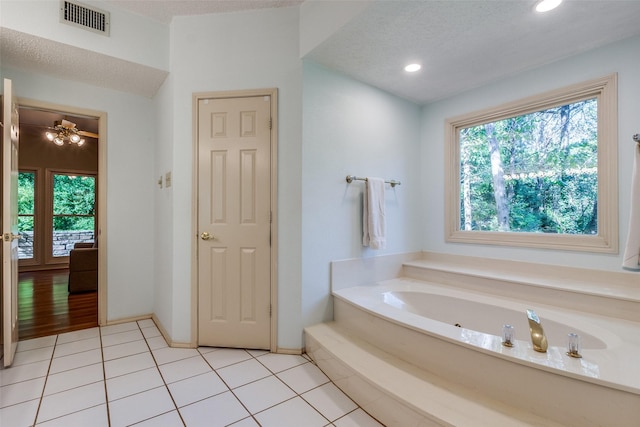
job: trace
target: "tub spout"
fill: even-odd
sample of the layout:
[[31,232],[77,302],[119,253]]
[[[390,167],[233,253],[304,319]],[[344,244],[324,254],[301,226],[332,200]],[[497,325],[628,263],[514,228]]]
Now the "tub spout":
[[546,352],[548,345],[547,340],[540,322],[540,320],[534,310],[527,309],[527,314],[531,337],[532,342],[534,350],[538,352]]

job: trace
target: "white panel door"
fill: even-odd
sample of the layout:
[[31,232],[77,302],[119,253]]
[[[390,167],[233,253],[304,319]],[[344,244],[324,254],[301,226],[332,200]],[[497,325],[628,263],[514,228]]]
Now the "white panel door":
[[201,99],[198,104],[198,226],[198,345],[263,349],[270,349],[271,252],[270,247],[271,218],[270,157],[271,150],[270,111],[270,97],[261,96],[235,98]]
[[2,157],[2,263],[3,321],[3,337],[4,367],[12,365],[18,341],[18,249],[18,223],[17,219],[18,177],[18,109],[12,90],[11,80],[4,78]]

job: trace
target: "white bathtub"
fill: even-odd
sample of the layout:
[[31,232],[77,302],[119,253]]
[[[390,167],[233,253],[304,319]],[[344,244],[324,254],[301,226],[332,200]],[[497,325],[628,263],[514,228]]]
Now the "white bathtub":
[[[396,285],[397,290],[390,290],[382,292],[382,300],[385,304],[402,311],[466,329],[461,335],[469,337],[469,330],[491,335],[501,335],[502,325],[508,324],[515,327],[516,337],[526,341],[529,336],[529,328],[527,318],[524,311],[518,311],[498,305],[481,302],[435,293],[422,285],[419,290],[406,290],[407,286]],[[569,332],[580,335],[583,349],[606,349],[606,344],[601,339],[572,325],[561,323],[551,318],[545,318],[543,324],[545,334],[549,342],[559,346],[563,345]]]
[[[405,278],[398,278],[371,285],[350,287],[334,291],[334,319],[345,329],[389,353],[419,367],[511,405],[544,415],[564,425],[596,426],[600,425],[639,426],[640,420],[640,330],[637,323],[503,298]],[[525,309],[534,309],[540,318],[549,343],[548,353],[536,352],[532,349]],[[579,334],[582,342],[582,359],[566,356],[566,335],[571,332]],[[502,346],[501,332],[503,324],[512,324],[516,330],[515,347]]]

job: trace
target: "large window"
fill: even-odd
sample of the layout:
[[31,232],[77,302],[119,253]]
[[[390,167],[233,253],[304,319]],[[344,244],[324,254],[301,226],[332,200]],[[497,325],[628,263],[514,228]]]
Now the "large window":
[[608,77],[524,100],[494,109],[453,119],[447,121],[447,186],[447,237],[449,241],[560,248],[564,249],[617,252],[616,109],[616,77]]
[[67,257],[76,242],[89,242],[94,240],[95,220],[95,176],[53,173],[52,234],[53,243],[52,248],[52,257]]
[[35,208],[36,194],[36,171],[24,171],[20,170],[18,177],[18,226],[20,237],[18,249],[19,259],[34,259],[34,237],[36,212]]

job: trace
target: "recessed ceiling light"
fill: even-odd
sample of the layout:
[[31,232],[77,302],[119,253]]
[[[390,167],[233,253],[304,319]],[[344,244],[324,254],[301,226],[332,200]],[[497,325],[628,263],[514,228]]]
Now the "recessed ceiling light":
[[538,12],[547,12],[554,9],[559,6],[562,2],[562,0],[540,0],[537,4],[536,2],[535,10]]
[[415,63],[405,66],[404,70],[408,72],[415,72],[421,69],[421,65],[416,63]]

